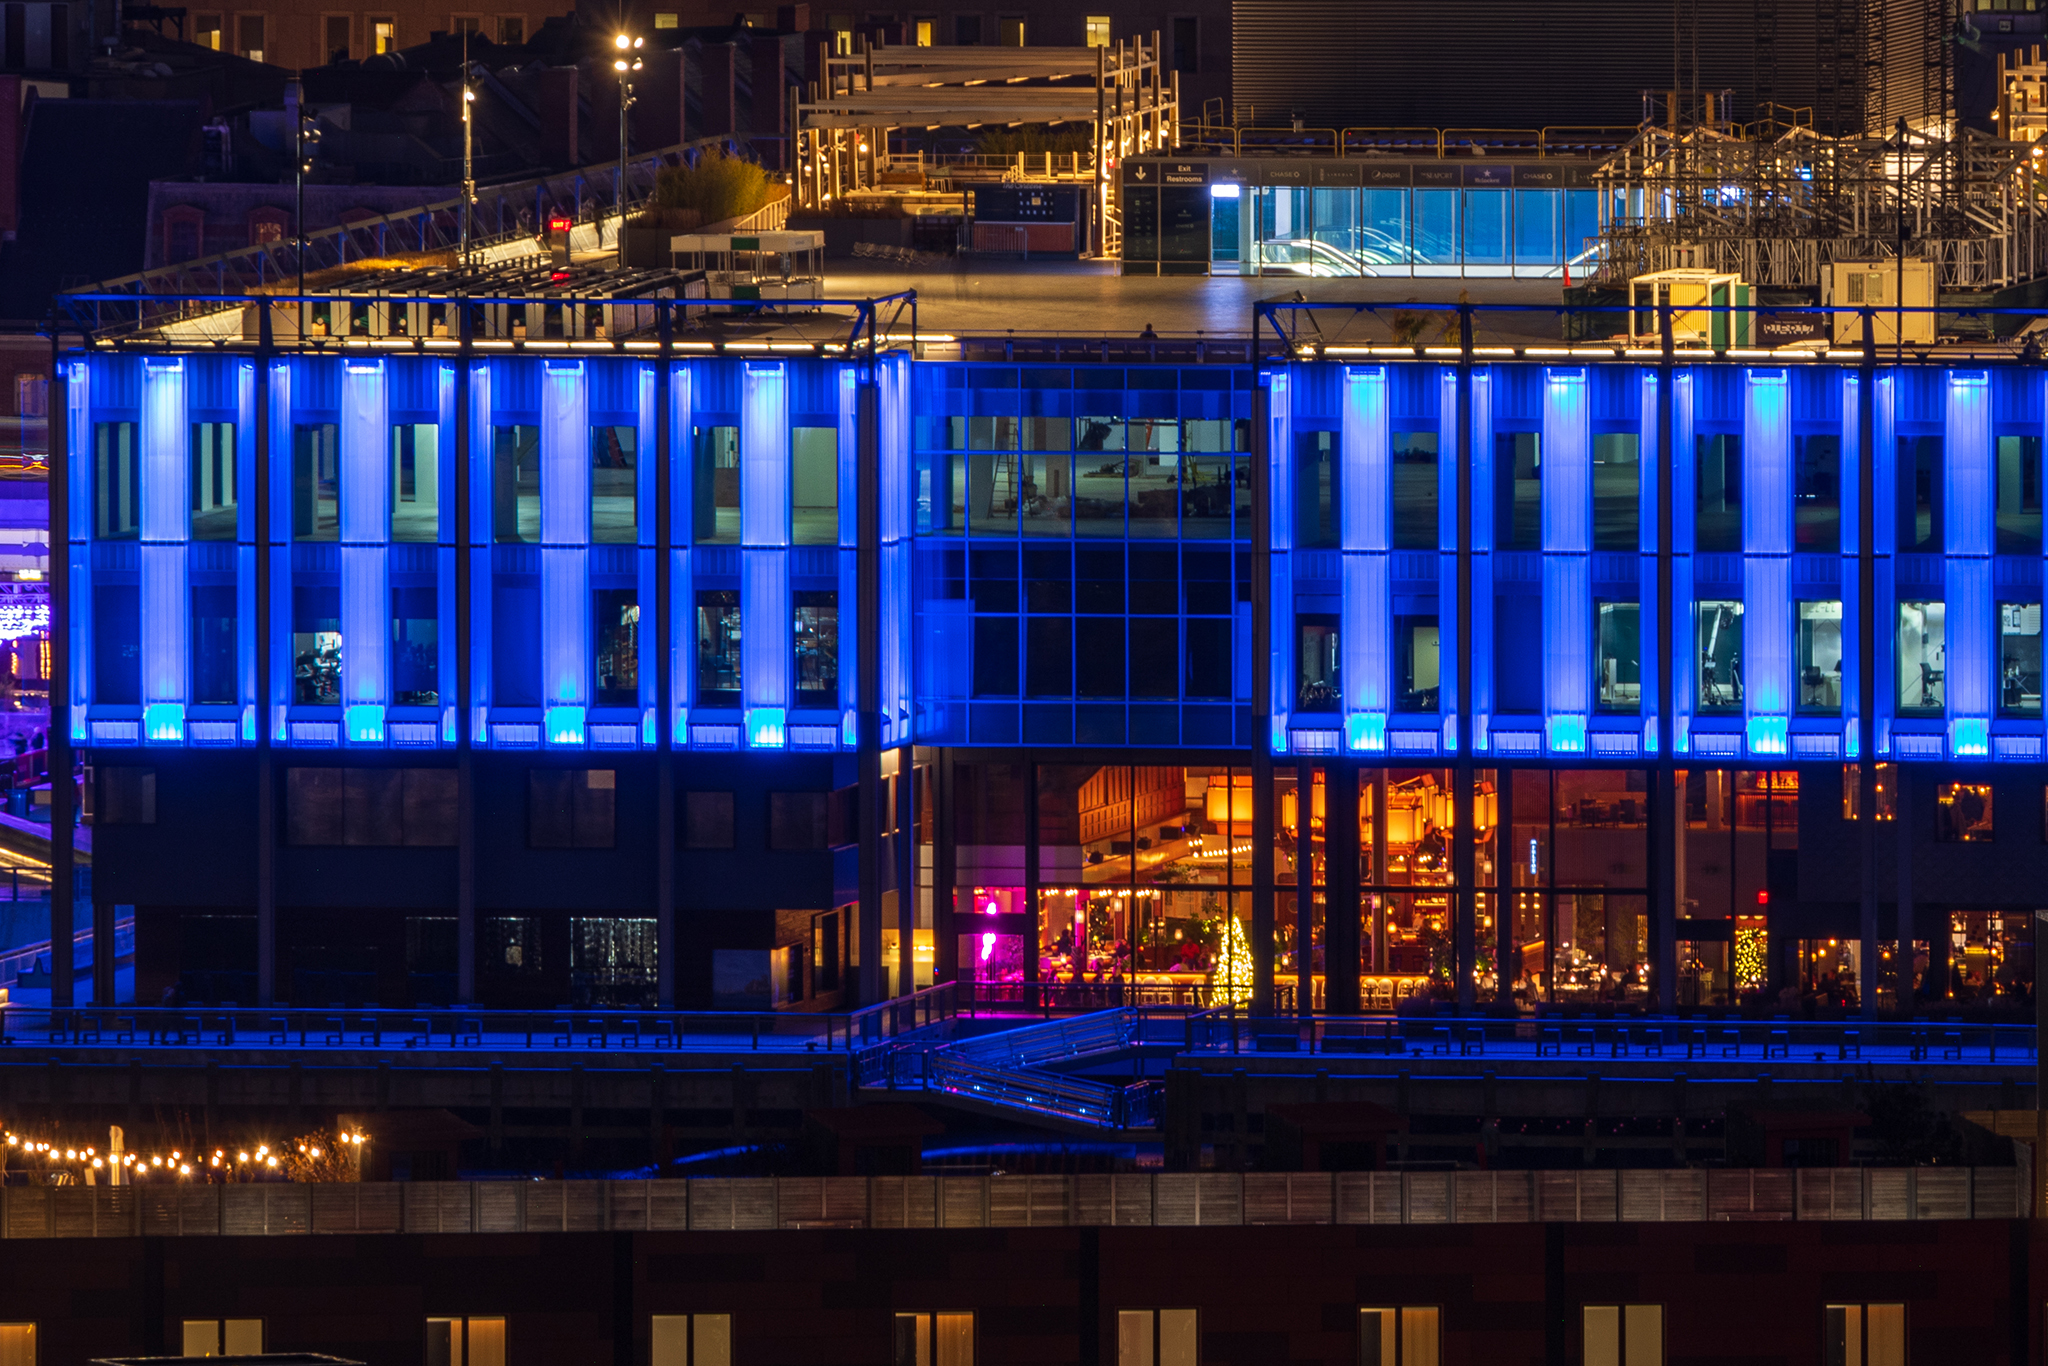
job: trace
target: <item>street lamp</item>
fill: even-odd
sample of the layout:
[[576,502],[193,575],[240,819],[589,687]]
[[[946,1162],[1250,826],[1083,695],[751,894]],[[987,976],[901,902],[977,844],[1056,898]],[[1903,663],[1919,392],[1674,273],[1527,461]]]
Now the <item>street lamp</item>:
[[615,35],[614,43],[617,54],[613,65],[619,79],[619,160],[615,198],[620,220],[618,232],[621,246],[623,242],[628,151],[628,111],[633,101],[631,76],[642,69],[643,64],[640,52],[644,45],[644,38],[622,33]]
[[465,272],[471,267],[471,246],[473,207],[476,199],[473,166],[473,108],[476,96],[471,84],[473,73],[468,51],[468,33],[465,29],[463,36],[463,59],[461,85],[461,111],[463,138],[463,199],[460,223],[460,263]]

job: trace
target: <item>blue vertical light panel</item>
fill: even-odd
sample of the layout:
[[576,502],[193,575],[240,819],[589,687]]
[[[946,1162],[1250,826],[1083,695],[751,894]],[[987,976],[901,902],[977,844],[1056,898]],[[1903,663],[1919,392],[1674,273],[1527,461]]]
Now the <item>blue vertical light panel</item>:
[[257,677],[256,650],[263,635],[255,618],[255,581],[256,551],[252,541],[261,516],[255,501],[255,445],[256,425],[254,365],[245,361],[237,366],[237,439],[236,472],[238,513],[237,518],[237,697],[241,706],[239,738],[246,745],[257,741]]
[[590,596],[588,587],[590,516],[590,442],[587,375],[583,362],[549,362],[544,364],[541,397],[540,458],[542,672],[545,738],[548,745],[574,747],[584,744],[590,669]]
[[1661,696],[1657,642],[1663,629],[1657,577],[1659,488],[1664,475],[1658,407],[1659,377],[1654,370],[1644,366],[1639,379],[1638,476],[1639,627],[1641,740],[1643,754],[1657,754],[1659,746],[1657,707]]
[[381,360],[346,362],[342,378],[339,442],[340,596],[342,635],[342,691],[345,735],[351,744],[381,745],[385,739],[384,716],[387,699],[390,614],[388,567],[391,484],[390,432],[386,365]]
[[749,361],[743,372],[740,452],[742,559],[741,596],[741,686],[747,744],[757,748],[780,748],[785,745],[793,646],[787,558],[790,530],[790,442],[786,408],[787,368],[783,362]]
[[439,487],[450,494],[438,503],[436,566],[437,572],[437,676],[441,703],[440,731],[442,744],[451,747],[458,741],[459,704],[452,701],[458,672],[456,613],[457,609],[456,578],[457,556],[467,553],[466,548],[454,548],[457,508],[454,492],[457,488],[458,421],[454,365],[444,364],[437,367],[437,400]]
[[261,624],[268,640],[270,695],[265,701],[272,743],[284,744],[289,736],[288,713],[293,683],[290,553],[292,536],[293,444],[293,364],[278,359],[271,364],[269,430],[274,435],[270,443],[270,506],[257,514],[268,522],[267,546],[257,550],[270,558],[271,605],[270,620]]
[[471,744],[487,744],[492,674],[492,612],[487,609],[493,595],[490,550],[494,534],[493,522],[495,445],[493,415],[493,366],[488,362],[473,362],[470,371],[470,412],[465,416],[470,425],[470,511],[468,544],[459,546],[457,554],[469,556],[472,603],[469,607],[470,633],[470,692],[458,703],[467,710]]
[[1546,370],[1542,416],[1541,525],[1542,540],[1543,690],[1547,745],[1551,754],[1584,754],[1592,699],[1592,614],[1590,572],[1592,525],[1592,468],[1588,378],[1585,368]]
[[[1493,440],[1491,414],[1491,369],[1476,368],[1471,375],[1471,413],[1469,433],[1471,473],[1471,537],[1470,606],[1472,674],[1469,685],[1474,753],[1488,752],[1489,733],[1494,694],[1493,608],[1494,604],[1492,561],[1494,518]],[[1448,447],[1454,460],[1456,446]]]
[[67,556],[70,588],[67,621],[53,623],[53,635],[66,628],[52,647],[68,651],[69,674],[66,723],[73,743],[84,743],[88,735],[88,711],[93,673],[91,604],[93,599],[89,539],[92,525],[89,470],[90,452],[90,368],[84,360],[71,363],[66,372],[66,449],[58,454],[63,464],[53,472],[68,480],[68,524],[52,549],[52,558],[60,554]]
[[1872,474],[1874,569],[1874,600],[1866,610],[1873,629],[1873,673],[1876,684],[1875,696],[1864,699],[1859,721],[1869,728],[1878,758],[1891,757],[1891,725],[1897,696],[1896,673],[1897,626],[1892,557],[1896,548],[1897,509],[1895,419],[1897,385],[1894,371],[1878,373],[1872,400],[1872,449],[1869,456]]
[[1946,563],[1946,694],[1952,758],[1987,758],[1998,670],[1994,624],[1991,556],[1995,545],[1996,465],[1992,431],[1990,375],[1984,371],[1951,371],[1947,383],[1944,527]]
[[1794,681],[1792,609],[1790,599],[1790,556],[1792,548],[1792,460],[1789,379],[1786,371],[1753,369],[1746,372],[1742,477],[1744,599],[1743,670],[1748,751],[1757,757],[1786,755]]
[[1340,524],[1342,552],[1342,592],[1339,633],[1340,672],[1347,748],[1360,753],[1384,753],[1387,716],[1391,706],[1391,562],[1392,472],[1389,376],[1385,367],[1346,369],[1344,376],[1341,440]]
[[1294,678],[1294,632],[1291,564],[1294,494],[1292,449],[1291,374],[1283,367],[1268,373],[1267,451],[1269,563],[1269,636],[1263,644],[1270,709],[1268,742],[1274,755],[1288,753]]
[[858,743],[860,707],[858,646],[862,624],[859,612],[858,561],[859,463],[859,369],[850,363],[839,370],[836,384],[837,410],[838,568],[840,741],[849,749]]
[[908,360],[901,353],[876,361],[878,529],[881,540],[878,591],[881,706],[885,747],[910,742],[913,680],[911,662],[912,603],[911,570],[913,514],[908,404],[909,400]]
[[1456,717],[1463,703],[1464,684],[1459,668],[1458,539],[1457,371],[1449,366],[1439,368],[1437,385],[1438,427],[1439,524],[1437,533],[1438,557],[1439,684],[1440,745],[1445,753],[1455,753],[1458,739]]
[[1851,761],[1860,758],[1863,707],[1860,691],[1860,669],[1848,664],[1860,658],[1860,633],[1865,629],[1860,591],[1861,479],[1860,422],[1860,377],[1851,370],[1841,376],[1840,502],[1841,551],[1840,576],[1842,611],[1842,680],[1843,756]]
[[637,637],[640,744],[651,749],[658,740],[658,680],[660,667],[658,634],[653,627],[657,601],[656,556],[664,552],[657,548],[657,410],[658,396],[655,367],[643,364],[635,370],[636,428],[636,580],[641,625]]
[[691,479],[694,465],[692,435],[694,370],[688,363],[675,363],[670,370],[670,469],[672,494],[670,520],[672,547],[656,551],[671,556],[670,614],[669,619],[670,656],[661,666],[669,670],[671,705],[671,743],[678,748],[687,745],[695,646],[690,544],[693,533]]
[[140,654],[144,742],[176,745],[184,740],[184,711],[189,673],[189,616],[186,555],[189,465],[186,430],[186,368],[182,358],[142,360],[139,424],[140,563],[139,586]]
[[1671,534],[1672,542],[1670,620],[1664,624],[1671,646],[1673,674],[1670,684],[1673,708],[1672,727],[1674,753],[1684,754],[1690,751],[1690,723],[1694,701],[1693,578],[1691,557],[1694,545],[1693,444],[1695,381],[1690,368],[1674,371],[1671,401],[1671,449],[1661,465],[1662,476],[1671,480]]

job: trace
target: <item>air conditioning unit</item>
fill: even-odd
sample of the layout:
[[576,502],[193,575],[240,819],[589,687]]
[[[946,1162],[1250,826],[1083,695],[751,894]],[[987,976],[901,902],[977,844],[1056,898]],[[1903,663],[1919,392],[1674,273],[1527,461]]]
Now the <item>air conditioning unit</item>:
[[1861,308],[1871,309],[1874,339],[1879,346],[1906,343],[1932,344],[1936,339],[1936,295],[1933,263],[1910,258],[1864,262],[1834,261],[1823,272],[1822,305],[1841,311],[1829,314],[1832,339],[1837,346],[1858,346],[1863,338]]

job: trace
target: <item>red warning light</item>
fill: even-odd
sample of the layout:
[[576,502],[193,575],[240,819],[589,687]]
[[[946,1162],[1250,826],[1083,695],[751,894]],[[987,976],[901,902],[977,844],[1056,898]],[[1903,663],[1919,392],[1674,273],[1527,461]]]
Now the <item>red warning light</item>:
[[1767,889],[1759,889],[1756,898],[1758,905],[1768,905],[1769,901],[1769,893]]

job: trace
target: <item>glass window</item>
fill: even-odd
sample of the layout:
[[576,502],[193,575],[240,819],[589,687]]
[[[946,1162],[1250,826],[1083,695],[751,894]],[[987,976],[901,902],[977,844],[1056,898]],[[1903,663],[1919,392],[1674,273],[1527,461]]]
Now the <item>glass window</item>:
[[1495,479],[1497,484],[1495,547],[1510,550],[1540,550],[1540,434],[1535,432],[1500,432],[1495,435]]
[[792,543],[802,545],[835,545],[839,543],[839,506],[838,431],[836,427],[796,427],[791,430]]
[[1394,620],[1395,644],[1397,653],[1395,710],[1411,712],[1435,712],[1438,708],[1439,652],[1439,623],[1436,614],[1396,616]]
[[1408,190],[1361,190],[1361,213],[1362,221],[1360,255],[1366,263],[1377,266],[1407,264],[1410,259],[1408,240]]
[[969,1313],[900,1313],[895,1315],[893,1366],[973,1366],[973,1315]]
[[1897,549],[1939,551],[1942,547],[1941,507],[1943,492],[1944,440],[1939,436],[1898,437],[1897,448],[1897,477],[1899,481]]
[[1464,192],[1465,229],[1464,234],[1464,259],[1467,264],[1507,264],[1509,260],[1510,190],[1469,190]]
[[1439,434],[1435,431],[1393,432],[1391,438],[1393,496],[1392,543],[1395,549],[1438,549],[1439,540],[1438,509],[1439,500],[1438,451]]
[[1067,536],[1071,534],[1074,494],[1072,457],[1062,454],[1032,455],[1022,456],[1023,481],[1019,497],[1023,535]]
[[1997,437],[1997,476],[1996,549],[1998,553],[2037,554],[2042,549],[2041,438],[2035,435]]
[[36,1366],[36,1326],[32,1323],[16,1323],[12,1324],[0,1324],[0,1366]]
[[730,1314],[694,1314],[690,1315],[653,1315],[652,1322],[650,1366],[730,1366],[732,1334]]
[[684,793],[681,809],[682,827],[681,847],[691,849],[731,849],[735,847],[735,796],[731,791],[690,791]]
[[1330,431],[1308,431],[1295,434],[1296,546],[1303,548],[1336,547],[1340,544],[1338,434]]
[[1603,713],[1633,714],[1641,710],[1640,606],[1634,602],[1602,602],[1596,603],[1597,654],[1596,659],[1597,706]]
[[1906,1366],[1905,1327],[1905,1306],[1901,1304],[1826,1305],[1824,1315],[1824,1361],[1827,1366]]
[[1838,600],[1798,601],[1796,608],[1798,691],[1798,710],[1805,714],[1838,714],[1841,708],[1843,664],[1842,653],[1842,603]]
[[1903,601],[1898,607],[1897,682],[1897,704],[1902,714],[1940,715],[1945,707],[1945,604],[1938,601]]
[[238,494],[236,464],[236,428],[234,423],[202,422],[192,424],[190,450],[190,535],[194,540],[233,540],[237,533]]
[[594,702],[596,706],[630,708],[639,706],[639,659],[638,636],[641,613],[636,588],[602,588],[593,591]]
[[1561,262],[1560,213],[1562,192],[1553,190],[1524,190],[1513,191],[1515,262],[1521,265],[1555,265]]
[[1696,501],[1696,550],[1713,552],[1739,551],[1742,547],[1741,488],[1741,437],[1735,433],[1697,436],[1695,463]]
[[1073,633],[1071,617],[1031,616],[1026,621],[1025,690],[1028,697],[1069,697],[1073,695]]
[[292,589],[294,702],[303,705],[339,706],[342,642],[339,617],[340,605],[338,587],[298,585]]
[[1102,451],[1121,451],[1125,449],[1126,429],[1122,419],[1112,416],[1082,416],[1075,421],[1077,434],[1074,449],[1081,452]]
[[1114,456],[1105,460],[1077,453],[1074,459],[1074,530],[1076,535],[1120,536],[1124,534],[1128,476],[1137,462],[1125,456]]
[[1362,264],[1358,256],[1357,191],[1352,189],[1319,188],[1312,191],[1312,274],[1316,276],[1359,276]]
[[493,524],[495,541],[514,543],[538,543],[540,534],[540,447],[538,426],[513,425],[493,428]]
[[1461,244],[1459,238],[1459,209],[1460,191],[1447,189],[1418,189],[1413,192],[1413,239],[1414,261],[1418,264],[1457,265],[1461,260]]
[[540,657],[540,586],[538,573],[512,573],[502,564],[496,567],[491,586],[492,624],[492,704],[507,707],[539,707],[542,700]]
[[[1237,495],[1238,480],[1249,476],[1249,463],[1224,454],[1201,453],[1186,456],[1180,491],[1181,533],[1186,539],[1227,538],[1232,534],[1231,516]],[[1190,430],[1190,450],[1206,450],[1210,447],[1193,445],[1204,435]],[[1187,427],[1194,428],[1209,425],[1190,422]],[[1227,430],[1222,435],[1227,442],[1229,435]]]
[[392,699],[396,706],[434,707],[439,705],[438,673],[439,655],[438,638],[437,589],[431,585],[393,586],[392,591]]
[[293,452],[292,525],[295,541],[333,541],[338,539],[338,427],[334,423],[298,424],[294,429]]
[[[1134,537],[1171,537],[1176,535],[1181,492],[1181,464],[1177,450],[1169,448],[1154,454],[1133,457],[1130,462],[1128,480],[1129,534]],[[1154,427],[1155,431],[1171,431],[1170,427]]]
[[693,428],[693,539],[700,544],[738,544],[740,526],[739,430],[737,426],[701,426]]
[[697,705],[707,707],[735,707],[739,706],[740,670],[740,600],[738,590],[698,590],[697,597]]
[[1024,451],[1069,451],[1072,444],[1072,424],[1066,417],[1027,416],[1020,419],[1020,446]]
[[601,543],[634,543],[637,539],[637,428],[625,425],[597,425],[591,429],[591,541]]
[[609,769],[573,769],[529,768],[529,846],[535,848],[612,848],[614,843],[616,771]]
[[1662,1305],[1587,1305],[1583,1311],[1584,1366],[1664,1366]]
[[234,704],[239,700],[237,635],[238,595],[234,583],[218,584],[194,584],[191,589],[191,701],[196,704]]
[[1636,551],[1639,547],[1640,492],[1639,434],[1634,432],[1597,433],[1593,438],[1594,550]]
[[[1888,821],[1895,818],[1897,785],[1895,763],[1877,763],[1873,777],[1876,802],[1876,820]],[[1850,822],[1859,819],[1860,788],[1859,767],[1855,764],[1844,764],[1843,769],[1843,819]]]
[[571,1003],[584,1007],[643,1007],[654,1003],[657,977],[657,922],[650,918],[579,917],[571,920]]
[[1795,435],[1795,548],[1800,551],[1831,553],[1840,551],[1841,440],[1839,434]]
[[1016,454],[974,454],[966,457],[967,477],[968,520],[972,532],[1016,535],[1022,492],[1019,486],[1021,475]]
[[2000,715],[2036,718],[2041,715],[2042,673],[2041,623],[2043,606],[2038,603],[2001,603],[1999,607],[2001,670]]
[[[1085,34],[1085,45],[1091,47],[1106,47],[1110,46],[1111,20],[1109,16],[1088,15],[1084,18]],[[929,40],[922,36],[924,30],[928,29],[929,24],[919,23],[920,37],[918,45],[929,46]]]
[[1697,636],[1697,667],[1696,690],[1699,711],[1703,714],[1739,714],[1743,709],[1742,654],[1743,604],[1738,601],[1700,601],[1696,608]]
[[439,427],[433,424],[395,424],[392,429],[391,539],[395,541],[434,542],[439,536],[438,479],[439,468],[438,449]]
[[1433,1307],[1402,1307],[1398,1308],[1360,1308],[1359,1313],[1359,1366],[1438,1366],[1440,1350],[1439,1310]]
[[1118,1366],[1198,1366],[1198,1318],[1194,1309],[1125,1311],[1118,1313]]
[[1993,837],[1993,791],[1990,785],[1951,782],[1936,785],[1936,840],[1942,842],[1990,842]]
[[1338,618],[1326,615],[1310,616],[1297,617],[1297,710],[1305,712],[1335,712],[1339,710],[1341,697],[1339,677]]
[[798,590],[794,595],[795,706],[835,709],[839,706],[838,681],[839,652],[836,590]]

